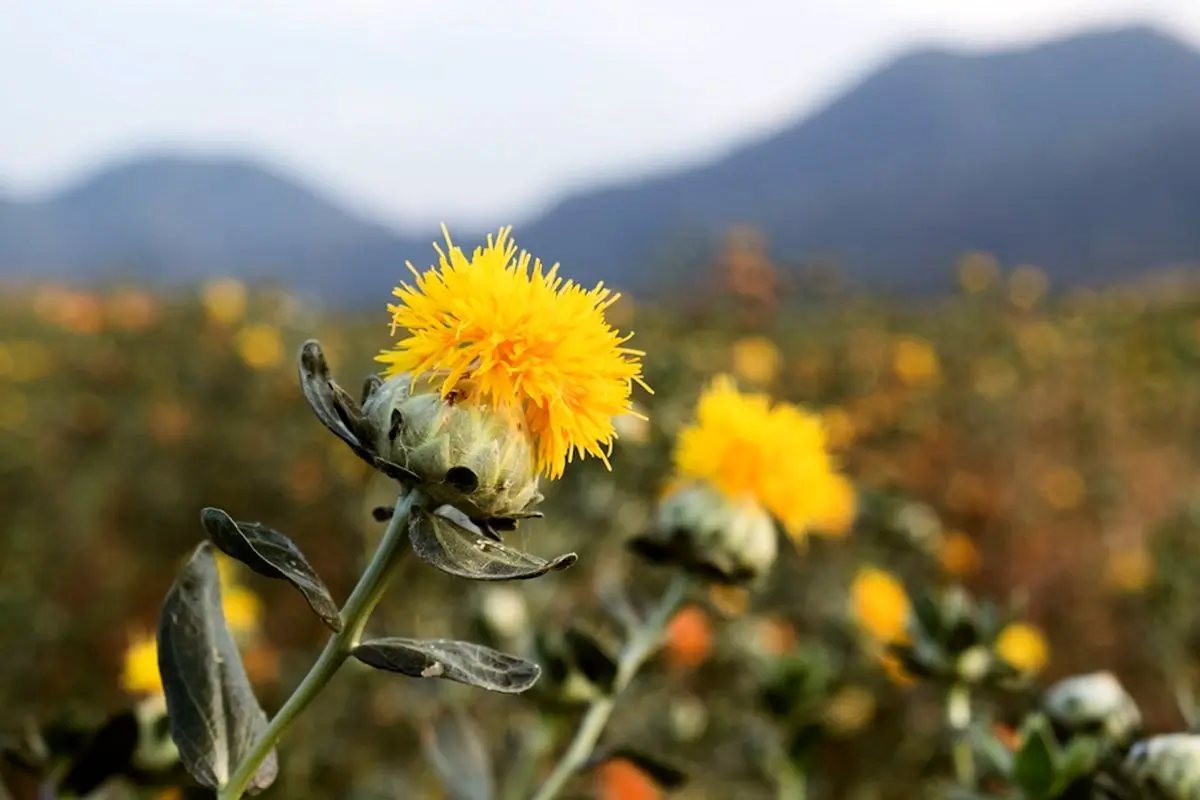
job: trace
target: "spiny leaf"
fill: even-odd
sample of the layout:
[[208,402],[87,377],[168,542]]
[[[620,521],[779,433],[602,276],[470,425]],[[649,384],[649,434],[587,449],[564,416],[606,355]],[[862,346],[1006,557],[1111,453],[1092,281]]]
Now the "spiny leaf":
[[562,570],[574,564],[579,559],[575,553],[564,554],[550,561],[512,548],[485,536],[466,515],[450,506],[443,506],[432,512],[422,509],[413,514],[409,524],[409,535],[416,555],[433,566],[451,575],[466,579],[484,581],[524,580],[538,577],[552,571]]
[[501,693],[521,693],[532,687],[542,672],[536,663],[474,643],[452,640],[427,640],[392,637],[363,642],[351,652],[354,657],[369,666],[418,678],[441,678]]
[[225,554],[236,559],[260,575],[289,582],[299,591],[315,614],[333,631],[341,631],[342,624],[337,605],[327,587],[296,545],[285,535],[255,522],[236,522],[222,510],[215,508],[205,508],[202,512],[202,523],[211,540]]
[[456,710],[442,715],[436,721],[423,725],[421,739],[423,753],[439,774],[453,800],[490,800],[496,795],[491,762],[481,734],[477,727],[463,711]]
[[[209,789],[219,789],[226,784],[233,770],[265,731],[268,720],[255,697],[239,653],[226,624],[222,608],[219,576],[211,542],[203,542],[197,547],[170,590],[161,609],[157,635],[158,659],[173,739],[180,752],[181,762],[196,782]],[[277,756],[273,751],[260,767],[247,788],[247,794],[256,794],[273,784],[278,772]]]

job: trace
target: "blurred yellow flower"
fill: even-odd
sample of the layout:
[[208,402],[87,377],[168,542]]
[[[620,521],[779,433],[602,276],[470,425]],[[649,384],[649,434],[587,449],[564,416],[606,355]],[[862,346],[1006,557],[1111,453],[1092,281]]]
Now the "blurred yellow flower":
[[568,461],[590,454],[606,463],[616,434],[613,418],[632,410],[631,395],[634,382],[649,390],[641,378],[641,352],[624,346],[631,335],[621,335],[609,325],[604,314],[618,298],[601,284],[590,290],[558,276],[558,264],[543,272],[543,265],[509,239],[511,228],[504,228],[468,258],[444,229],[447,250],[438,247],[439,265],[421,274],[409,264],[417,286],[401,283],[393,292],[400,302],[388,305],[393,333],[400,327],[408,332],[392,349],[379,354],[376,360],[387,365],[386,375],[434,373],[443,377],[442,394],[470,386],[474,391],[469,399],[518,412],[532,437],[539,469],[550,478],[560,478]]
[[990,288],[996,281],[999,275],[999,265],[994,257],[985,253],[976,252],[967,254],[960,260],[958,268],[958,279],[960,287],[969,294],[977,294]]
[[1024,310],[1032,309],[1042,298],[1046,293],[1049,287],[1049,282],[1045,273],[1035,267],[1029,266],[1022,266],[1014,270],[1009,280],[1009,294],[1011,303],[1018,308]]
[[733,372],[739,378],[751,383],[767,384],[773,381],[779,373],[782,361],[780,353],[774,342],[764,336],[740,338],[733,346]]
[[901,337],[895,342],[893,350],[893,372],[906,384],[912,386],[928,383],[936,380],[940,375],[940,364],[937,352],[929,342],[915,337]]
[[696,407],[696,421],[680,430],[674,452],[674,464],[677,476],[705,481],[736,502],[749,500],[758,503],[778,519],[790,536],[800,539],[811,530],[830,528],[832,533],[842,533],[853,513],[853,487],[837,473],[826,447],[825,433],[820,417],[787,403],[773,404],[765,394],[740,394],[729,376],[718,376],[703,392]]
[[230,633],[236,638],[240,638],[252,633],[256,630],[262,615],[262,604],[260,598],[252,591],[240,585],[233,584],[222,586],[222,607]]
[[0,342],[0,380],[8,379],[16,383],[31,383],[42,379],[52,372],[53,361],[50,351],[40,342],[24,339]]
[[841,450],[846,448],[853,442],[857,432],[855,422],[850,413],[841,408],[833,407],[823,411],[821,416],[826,435],[828,445],[831,450]]
[[1108,554],[1106,569],[1106,577],[1110,586],[1122,592],[1135,593],[1144,589],[1153,578],[1155,566],[1151,553],[1143,546],[1117,549]]
[[949,575],[960,578],[964,578],[974,574],[980,569],[981,561],[977,548],[969,536],[959,531],[949,531],[944,535],[939,550],[939,560],[944,571]]
[[883,642],[899,642],[907,640],[911,611],[910,599],[902,583],[891,573],[876,567],[868,565],[859,569],[852,584],[850,594],[852,615],[861,628],[877,640]]
[[874,694],[865,686],[847,685],[838,690],[828,701],[822,713],[824,722],[835,736],[850,736],[860,731],[871,723],[875,715],[876,705]]
[[240,281],[230,278],[224,278],[207,283],[202,290],[202,303],[209,319],[221,325],[232,325],[241,321],[245,314],[247,302],[246,287]]
[[832,537],[840,538],[850,533],[858,514],[858,500],[857,493],[851,481],[842,474],[830,472],[816,478],[812,491],[821,495],[824,500],[814,508],[811,527],[813,531]]
[[1086,485],[1083,478],[1077,470],[1067,465],[1057,465],[1044,471],[1039,478],[1038,489],[1048,504],[1058,510],[1069,510],[1077,508],[1082,504],[1086,493]]
[[162,682],[158,667],[156,642],[154,636],[138,636],[128,646],[125,653],[123,671],[121,677],[121,686],[124,691],[133,695],[156,695],[162,693]]
[[237,339],[238,353],[246,365],[254,369],[268,369],[278,366],[284,359],[284,347],[279,331],[271,325],[260,323],[243,328],[239,333]]
[[1041,671],[1049,661],[1049,647],[1044,635],[1037,627],[1027,623],[1018,622],[1007,625],[999,634],[994,644],[994,650],[997,656],[1024,673],[1035,674]]
[[1010,394],[1017,386],[1019,377],[1011,364],[1005,358],[998,356],[985,356],[976,360],[972,365],[972,384],[975,392],[989,399],[995,400]]

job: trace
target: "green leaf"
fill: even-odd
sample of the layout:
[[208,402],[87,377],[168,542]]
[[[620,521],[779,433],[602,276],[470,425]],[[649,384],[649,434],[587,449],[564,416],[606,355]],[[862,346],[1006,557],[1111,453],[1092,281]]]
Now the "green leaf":
[[1024,744],[1014,757],[1012,776],[1013,781],[1032,798],[1049,798],[1058,778],[1055,759],[1056,746],[1043,718],[1037,718],[1025,731]]
[[940,641],[943,632],[942,615],[941,610],[934,596],[927,592],[912,597],[912,605],[913,617],[923,635],[935,641]]
[[417,678],[439,678],[474,686],[498,693],[521,693],[531,688],[540,676],[540,667],[532,662],[475,643],[452,640],[428,640],[393,637],[367,641],[355,647],[351,654],[360,661],[375,668],[398,673]]
[[996,773],[1007,776],[1012,774],[1014,759],[1012,752],[985,726],[973,725],[968,730],[968,735],[972,748],[990,767]]
[[1101,759],[1103,749],[1099,740],[1089,737],[1079,737],[1072,740],[1064,749],[1059,760],[1059,772],[1066,780],[1071,781],[1090,774],[1096,769]]
[[[183,765],[196,782],[209,789],[220,789],[266,729],[268,718],[257,702],[236,646],[228,630],[222,608],[220,584],[212,543],[204,542],[197,547],[170,590],[161,609],[157,637],[159,670],[162,678],[172,738],[178,748]],[[246,789],[252,796],[271,786],[278,773],[277,757],[273,751],[260,767]]]
[[208,536],[222,552],[244,564],[256,573],[268,578],[287,581],[299,591],[315,614],[330,628],[336,632],[343,628],[337,604],[327,587],[296,545],[284,534],[255,522],[235,522],[225,511],[210,507],[202,510],[201,519]]
[[465,514],[450,506],[442,506],[432,512],[422,509],[414,511],[409,524],[409,536],[415,553],[418,557],[447,574],[471,580],[489,581],[527,580],[570,567],[579,559],[575,553],[567,553],[549,561],[510,547],[485,535]]
[[452,800],[490,800],[496,795],[491,761],[481,733],[469,717],[459,709],[442,715],[437,719],[422,726],[421,739],[423,753],[442,779]]

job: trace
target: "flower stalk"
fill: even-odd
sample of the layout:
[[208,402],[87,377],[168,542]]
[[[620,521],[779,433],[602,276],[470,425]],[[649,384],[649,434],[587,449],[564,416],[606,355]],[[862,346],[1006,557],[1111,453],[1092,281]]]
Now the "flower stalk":
[[633,632],[619,656],[617,674],[611,692],[591,703],[568,748],[532,800],[552,800],[560,794],[573,775],[588,761],[605,729],[620,696],[659,644],[668,623],[684,599],[690,580],[684,571],[677,571],[653,611]]
[[398,556],[406,539],[409,514],[420,498],[420,492],[413,488],[400,496],[379,545],[341,612],[342,630],[332,635],[306,676],[271,721],[263,735],[235,770],[229,781],[218,795],[218,800],[239,800],[261,765],[294,722],[322,691],[359,643],[368,618],[379,602],[399,562]]
[[972,713],[969,686],[957,682],[948,689],[946,700],[946,720],[952,736],[952,754],[956,779],[959,784],[965,788],[974,789],[976,781],[974,763],[974,757],[968,733]]

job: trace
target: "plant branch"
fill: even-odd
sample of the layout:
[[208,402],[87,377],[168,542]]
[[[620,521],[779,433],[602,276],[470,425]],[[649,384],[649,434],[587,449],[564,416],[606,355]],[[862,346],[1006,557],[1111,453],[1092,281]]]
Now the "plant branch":
[[228,783],[219,793],[218,800],[239,800],[256,773],[284,734],[324,688],[359,642],[369,616],[380,600],[393,573],[407,535],[407,524],[411,508],[419,501],[420,491],[413,489],[400,497],[378,547],[341,612],[342,630],[331,636],[324,649],[303,680],[273,718],[262,736],[235,770]]
[[666,626],[684,598],[689,582],[687,575],[681,571],[676,573],[667,589],[650,615],[631,635],[619,657],[617,673],[611,692],[591,703],[567,750],[558,762],[550,776],[535,795],[532,800],[551,800],[558,796],[569,780],[590,758],[615,708],[618,696],[626,689],[636,674],[658,645]]
[[946,716],[953,740],[951,745],[956,779],[961,786],[968,789],[974,789],[976,780],[975,772],[974,755],[968,733],[972,713],[969,687],[963,684],[955,684],[947,691],[946,706]]

